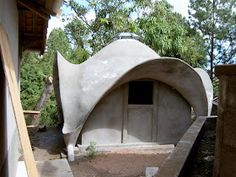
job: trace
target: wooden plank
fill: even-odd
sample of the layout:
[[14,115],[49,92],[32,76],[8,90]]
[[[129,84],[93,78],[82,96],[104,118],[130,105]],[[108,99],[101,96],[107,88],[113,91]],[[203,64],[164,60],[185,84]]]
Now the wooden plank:
[[23,113],[26,114],[40,114],[40,111],[26,110],[24,110]]
[[19,2],[17,3],[23,6],[36,14],[46,20],[49,20],[51,14],[55,16],[56,15],[55,12],[54,12],[51,10],[44,7],[37,3],[30,0],[20,0],[16,1]]
[[26,166],[28,177],[39,177],[34,158],[27,130],[20,98],[16,76],[10,49],[9,42],[7,36],[7,34],[4,29],[2,25],[0,23],[0,48],[2,57],[2,61],[6,79],[8,84],[8,87],[11,99],[17,127],[18,128],[19,136],[23,152],[23,155]]

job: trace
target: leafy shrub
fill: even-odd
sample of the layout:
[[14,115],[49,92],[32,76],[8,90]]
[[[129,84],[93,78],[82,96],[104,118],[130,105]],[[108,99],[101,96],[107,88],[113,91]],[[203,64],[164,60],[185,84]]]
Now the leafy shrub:
[[96,146],[96,142],[90,142],[90,144],[86,149],[86,150],[88,153],[88,157],[91,159],[95,158],[96,153],[97,155]]

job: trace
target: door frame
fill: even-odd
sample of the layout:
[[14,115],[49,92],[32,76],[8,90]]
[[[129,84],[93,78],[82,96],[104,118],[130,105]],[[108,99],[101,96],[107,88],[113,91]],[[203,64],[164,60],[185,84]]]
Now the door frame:
[[125,83],[122,87],[123,93],[123,115],[121,137],[121,142],[122,144],[126,144],[128,140],[128,109],[130,108],[134,108],[143,107],[152,108],[152,125],[151,142],[157,142],[157,134],[158,116],[157,118],[158,112],[158,103],[159,95],[158,88],[159,82],[155,80],[149,79],[141,79],[139,80],[134,80],[137,81],[152,81],[153,83],[153,91],[152,95],[153,99],[153,104],[149,105],[144,105],[140,104],[136,105],[135,104],[129,105],[128,102],[129,86],[129,82]]

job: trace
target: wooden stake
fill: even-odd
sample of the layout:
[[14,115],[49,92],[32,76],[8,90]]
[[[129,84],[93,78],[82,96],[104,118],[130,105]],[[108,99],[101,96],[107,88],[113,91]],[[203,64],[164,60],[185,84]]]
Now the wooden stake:
[[2,57],[2,61],[6,79],[7,79],[8,87],[11,98],[14,113],[19,134],[19,136],[23,152],[24,159],[26,166],[28,177],[39,177],[34,158],[27,130],[20,98],[16,76],[16,75],[11,54],[11,52],[7,35],[2,25],[0,23],[0,48]]

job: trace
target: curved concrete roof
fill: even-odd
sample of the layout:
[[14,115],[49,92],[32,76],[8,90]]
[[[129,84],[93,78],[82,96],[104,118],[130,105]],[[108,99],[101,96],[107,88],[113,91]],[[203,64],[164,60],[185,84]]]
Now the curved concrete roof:
[[[132,39],[121,39],[111,43],[96,54],[83,63],[78,65],[72,64],[67,61],[58,53],[56,63],[58,68],[59,86],[61,102],[63,111],[64,121],[63,133],[65,134],[73,132],[82,127],[90,113],[103,96],[115,87],[132,80],[144,78],[149,78],[161,81],[175,88],[191,105],[198,116],[206,116],[210,114],[210,110],[209,109],[211,104],[210,100],[207,96],[205,87],[210,83],[204,84],[206,75],[200,74],[190,66],[181,60],[174,58],[165,58],[160,56],[147,46],[136,40]],[[210,96],[213,92],[209,90]],[[203,71],[198,71],[202,73]]]
[[203,69],[199,68],[194,68],[197,73],[198,73],[202,80],[205,90],[207,96],[208,104],[208,115],[212,114],[211,113],[213,100],[213,86],[211,80],[209,76]]

